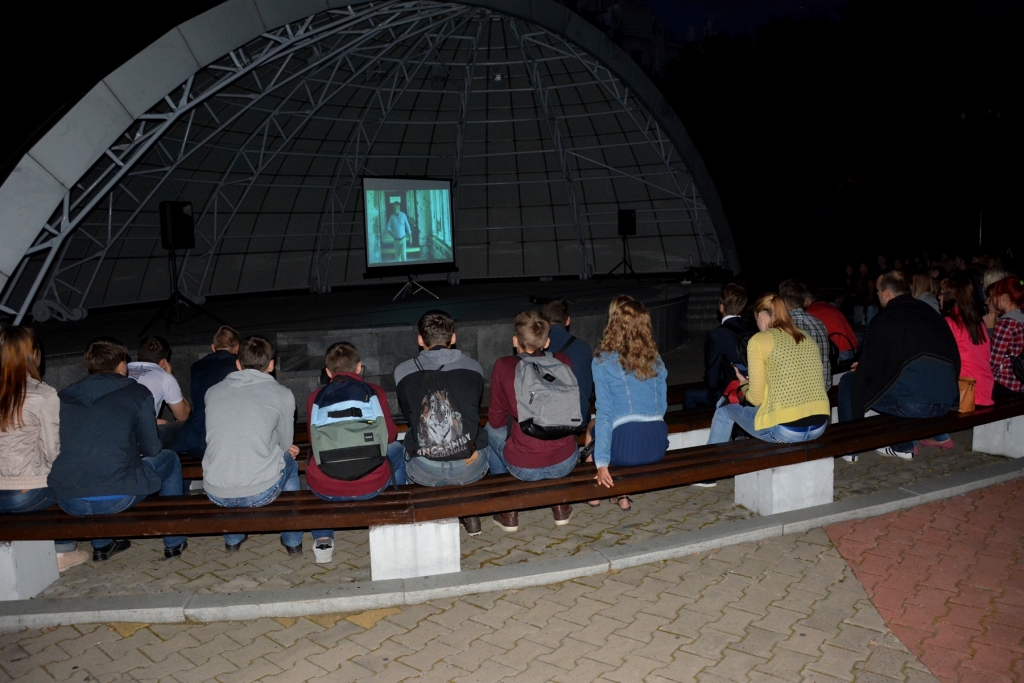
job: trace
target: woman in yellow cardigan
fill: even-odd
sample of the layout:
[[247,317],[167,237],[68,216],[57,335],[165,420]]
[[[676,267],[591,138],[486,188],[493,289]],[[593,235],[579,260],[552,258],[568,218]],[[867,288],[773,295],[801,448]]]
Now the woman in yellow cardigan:
[[754,312],[759,331],[749,340],[747,352],[749,369],[749,380],[737,367],[736,372],[747,401],[753,405],[725,404],[717,408],[711,426],[709,444],[729,442],[735,424],[754,437],[768,442],[787,443],[812,440],[822,436],[830,417],[830,405],[824,386],[820,356],[817,346],[808,334],[796,328],[781,297],[771,294],[762,297],[755,303]]

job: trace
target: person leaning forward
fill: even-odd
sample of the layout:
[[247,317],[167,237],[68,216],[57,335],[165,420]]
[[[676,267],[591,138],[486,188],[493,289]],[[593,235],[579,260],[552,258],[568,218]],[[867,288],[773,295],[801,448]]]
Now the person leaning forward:
[[[407,477],[414,482],[426,486],[459,485],[473,483],[487,474],[489,459],[486,432],[479,427],[479,411],[483,389],[483,370],[479,363],[453,347],[456,342],[455,324],[451,316],[442,311],[429,311],[419,319],[417,341],[422,350],[417,356],[398,365],[394,375],[400,408],[410,425],[404,441]],[[463,527],[472,535],[480,534],[479,517],[462,518]]]

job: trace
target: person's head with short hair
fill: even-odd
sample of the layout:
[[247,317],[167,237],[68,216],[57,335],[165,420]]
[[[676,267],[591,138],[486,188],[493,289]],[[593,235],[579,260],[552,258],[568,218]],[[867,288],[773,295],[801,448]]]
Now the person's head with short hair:
[[983,289],[987,291],[989,287],[1000,280],[1010,276],[1010,274],[1001,268],[991,267],[984,271],[982,282]]
[[552,325],[561,325],[567,327],[570,323],[569,303],[564,299],[557,299],[544,304],[541,313],[550,321]]
[[401,202],[390,202],[391,215],[396,215],[400,212],[401,208]]
[[550,325],[549,320],[537,311],[531,310],[518,314],[514,321],[514,333],[512,342],[518,353],[532,353],[547,348],[550,343],[549,335]]
[[623,294],[612,299],[609,305],[609,320],[616,315],[619,308],[625,303],[634,301],[633,297]]
[[356,374],[361,374],[363,366],[361,362],[360,354],[354,345],[348,342],[342,341],[331,345],[327,350],[325,356],[325,367],[327,375],[332,378],[345,373]]
[[266,374],[273,373],[275,349],[272,343],[264,337],[253,335],[243,340],[240,344],[236,366],[240,370],[255,370]]
[[780,283],[778,295],[782,298],[789,310],[804,307],[806,296],[806,288],[802,283],[795,279],[787,279]]
[[110,337],[99,337],[90,342],[84,355],[84,360],[88,374],[115,373],[127,376],[127,349],[120,341]]
[[722,289],[719,302],[719,311],[722,316],[737,316],[741,315],[746,307],[748,300],[747,294],[744,288],[737,284],[731,283],[725,285]]
[[620,366],[627,372],[631,373],[642,381],[652,378],[657,374],[659,359],[649,311],[642,302],[630,300],[622,303],[608,322],[595,355],[608,352],[618,353]]
[[20,428],[24,425],[23,408],[28,386],[28,377],[41,382],[39,368],[41,357],[39,341],[31,328],[12,326],[0,330],[0,432],[5,432]]
[[224,350],[237,355],[240,344],[240,336],[237,330],[227,325],[222,325],[215,333],[211,347],[211,350],[215,352]]
[[432,310],[423,314],[417,323],[418,333],[417,343],[425,349],[432,349],[438,347],[451,348],[456,342],[456,337],[454,320],[446,311]]
[[890,271],[879,276],[876,285],[878,299],[883,308],[893,299],[901,295],[910,294],[911,290],[905,276],[900,271]]
[[146,362],[156,364],[169,373],[171,372],[170,357],[171,359],[171,350],[169,342],[164,338],[156,336],[150,336],[142,340],[139,345],[137,352],[137,360],[140,362]]

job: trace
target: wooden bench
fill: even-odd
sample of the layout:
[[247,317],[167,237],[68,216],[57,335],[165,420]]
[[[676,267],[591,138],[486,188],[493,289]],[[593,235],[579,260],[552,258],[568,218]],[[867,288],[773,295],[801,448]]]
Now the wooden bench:
[[[429,557],[404,576],[426,575],[458,570],[459,517],[578,503],[597,497],[640,493],[736,476],[737,502],[743,502],[740,489],[756,488],[767,473],[795,472],[795,468],[819,468],[809,475],[801,471],[798,488],[807,488],[809,477],[827,477],[827,500],[795,504],[791,509],[832,501],[831,476],[833,458],[940,433],[976,429],[975,434],[988,432],[1018,434],[1024,427],[1024,394],[968,414],[953,413],[930,419],[904,419],[878,415],[860,422],[832,425],[820,439],[794,444],[772,444],[753,439],[671,450],[661,462],[641,467],[616,468],[614,489],[597,489],[592,466],[582,466],[565,478],[524,483],[506,475],[491,475],[470,486],[432,487],[411,485],[387,490],[372,500],[352,503],[326,503],[306,491],[285,493],[268,507],[245,509],[222,509],[202,496],[152,497],[127,511],[108,516],[72,517],[55,508],[41,512],[7,516],[0,530],[0,541],[28,541],[114,537],[149,537],[178,534],[202,535],[234,532],[263,533],[318,528],[371,528],[370,540],[372,568],[401,566],[413,546],[426,546],[425,554],[443,555],[447,570]],[[1024,457],[1024,439],[1014,437],[1001,455]],[[776,496],[781,500],[794,493],[783,490]],[[382,578],[379,569],[372,569],[374,579]],[[758,512],[757,504],[743,503]]]

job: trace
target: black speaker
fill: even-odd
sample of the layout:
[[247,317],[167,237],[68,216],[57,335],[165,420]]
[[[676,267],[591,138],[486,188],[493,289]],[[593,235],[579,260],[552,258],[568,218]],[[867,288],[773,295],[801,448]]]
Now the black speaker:
[[164,201],[159,204],[160,212],[161,242],[164,249],[170,250],[175,249],[191,249],[195,247],[194,224],[192,206],[191,202]]
[[618,235],[623,237],[630,236],[635,236],[637,232],[636,227],[636,210],[632,209],[620,209],[618,212]]

